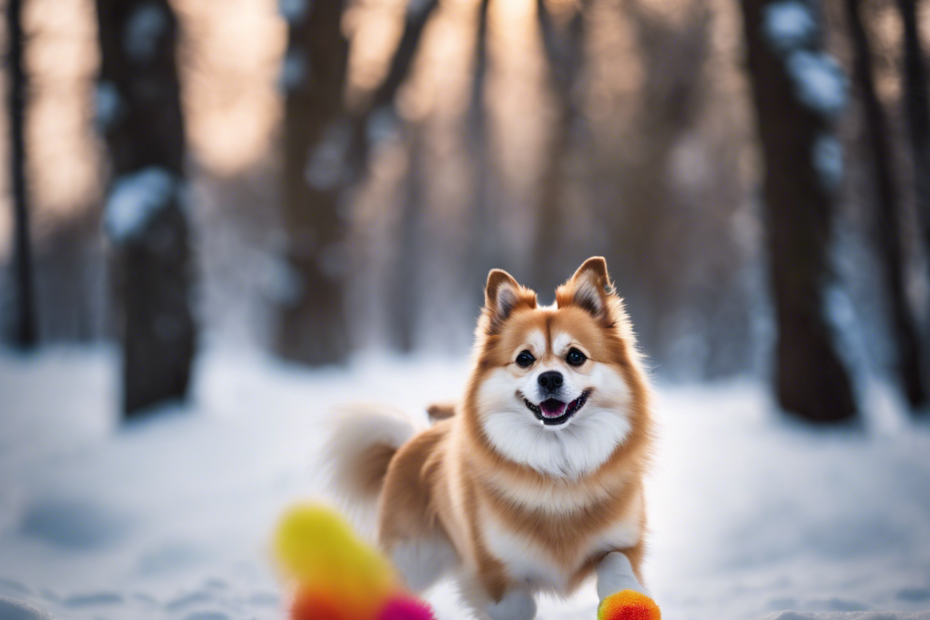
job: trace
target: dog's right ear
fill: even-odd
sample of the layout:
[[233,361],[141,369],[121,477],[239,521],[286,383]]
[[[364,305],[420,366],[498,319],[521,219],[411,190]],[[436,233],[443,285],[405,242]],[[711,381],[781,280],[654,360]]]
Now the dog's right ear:
[[536,307],[536,296],[534,292],[522,286],[507,272],[499,269],[492,269],[489,274],[485,291],[485,313],[490,322],[489,331],[494,334],[517,307],[524,306],[531,309]]

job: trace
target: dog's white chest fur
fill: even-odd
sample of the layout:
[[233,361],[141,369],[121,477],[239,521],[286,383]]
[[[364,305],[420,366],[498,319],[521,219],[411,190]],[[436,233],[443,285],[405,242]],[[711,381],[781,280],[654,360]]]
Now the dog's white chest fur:
[[641,504],[636,506],[620,519],[599,531],[594,532],[579,545],[574,556],[567,561],[559,561],[541,540],[514,530],[493,515],[482,510],[481,517],[482,537],[488,551],[503,564],[509,577],[515,581],[524,583],[534,590],[544,590],[567,593],[572,578],[587,560],[596,555],[632,547],[639,541],[641,534]]

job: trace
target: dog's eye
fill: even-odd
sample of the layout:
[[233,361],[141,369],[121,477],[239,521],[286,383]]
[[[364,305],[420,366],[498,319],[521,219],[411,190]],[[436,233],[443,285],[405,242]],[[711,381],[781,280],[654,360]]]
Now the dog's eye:
[[579,366],[585,362],[587,358],[582,352],[575,348],[571,348],[566,357],[566,361],[573,366]]
[[533,364],[535,360],[534,356],[527,350],[523,350],[517,357],[516,360],[517,365],[523,368],[526,368]]

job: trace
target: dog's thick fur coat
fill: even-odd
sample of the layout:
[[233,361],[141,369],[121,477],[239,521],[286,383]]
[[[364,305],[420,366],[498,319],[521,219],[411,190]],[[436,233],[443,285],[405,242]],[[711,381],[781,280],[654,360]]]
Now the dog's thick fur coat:
[[651,431],[650,390],[626,313],[611,284],[603,258],[591,258],[556,293],[555,305],[539,308],[535,293],[519,285],[509,274],[495,269],[488,277],[485,306],[477,328],[474,365],[463,400],[458,406],[434,407],[434,425],[418,433],[395,417],[360,407],[341,421],[330,451],[340,486],[358,500],[377,500],[378,543],[394,561],[412,589],[423,590],[445,574],[455,574],[465,600],[479,617],[495,620],[531,620],[535,615],[534,594],[543,590],[567,595],[596,571],[602,599],[621,588],[640,589],[645,521],[643,474],[648,461]]

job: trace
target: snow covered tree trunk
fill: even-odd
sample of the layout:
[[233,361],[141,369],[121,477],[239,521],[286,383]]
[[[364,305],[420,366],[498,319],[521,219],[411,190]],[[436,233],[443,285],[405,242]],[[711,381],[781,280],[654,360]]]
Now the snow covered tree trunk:
[[150,406],[186,397],[195,342],[195,328],[191,310],[189,229],[185,207],[186,185],[184,175],[185,140],[176,57],[177,20],[167,0],[96,0],[101,67],[96,93],[96,122],[108,145],[112,174],[103,221],[112,247],[111,268],[115,286],[119,335],[123,349],[123,412],[128,418]]
[[827,259],[836,189],[842,177],[842,150],[833,132],[832,121],[845,106],[845,78],[836,63],[822,51],[821,21],[816,2],[801,0],[741,0],[750,76],[764,163],[763,197],[772,295],[776,311],[777,337],[775,356],[775,385],[778,402],[787,411],[809,421],[832,422],[854,418],[856,407],[847,371],[838,355],[825,317],[824,300],[828,274]]
[[351,125],[344,113],[343,96],[348,50],[348,44],[341,30],[344,3],[340,0],[319,1],[292,0],[280,4],[289,24],[288,47],[280,80],[286,95],[284,127],[284,187],[283,216],[286,238],[285,259],[294,285],[280,301],[276,350],[286,358],[314,365],[343,362],[349,353],[349,336],[344,304],[344,282],[348,272],[349,254],[345,242],[347,219],[340,209],[340,198],[348,179],[346,160],[352,137]]
[[867,33],[862,18],[860,0],[846,0],[846,10],[851,33],[856,79],[862,95],[866,135],[871,162],[876,205],[874,221],[885,292],[891,322],[893,346],[896,352],[896,370],[911,408],[919,408],[927,401],[927,394],[923,384],[923,364],[920,337],[907,299],[899,201],[892,170],[893,153],[889,143],[888,127],[883,108],[878,96],[872,73],[871,52]]
[[12,201],[14,210],[14,241],[13,258],[16,293],[15,298],[16,314],[12,337],[13,344],[23,349],[34,348],[38,337],[36,325],[33,273],[33,264],[31,248],[26,170],[25,117],[28,82],[24,67],[24,40],[22,21],[23,0],[9,0],[7,7],[8,67],[8,103],[10,142],[10,174]]

